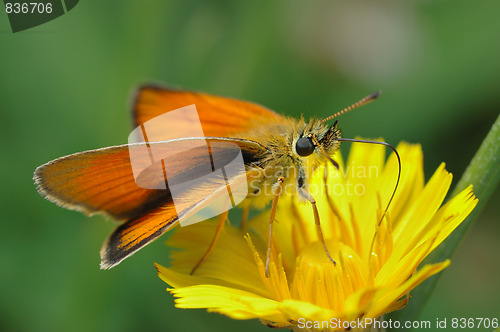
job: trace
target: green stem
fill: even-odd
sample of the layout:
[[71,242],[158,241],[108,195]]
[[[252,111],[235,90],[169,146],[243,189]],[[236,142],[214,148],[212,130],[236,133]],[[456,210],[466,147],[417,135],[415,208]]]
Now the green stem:
[[[479,200],[477,206],[462,224],[437,248],[422,262],[422,265],[440,262],[450,258],[464,237],[467,231],[472,225],[484,207],[496,188],[500,180],[500,114],[475,155],[468,166],[462,177],[457,184],[451,196],[454,197],[469,185],[472,184],[474,193]],[[424,282],[411,293],[411,298],[407,306],[403,309],[389,315],[390,319],[402,321],[413,321],[418,319],[432,292],[441,274],[438,274]]]

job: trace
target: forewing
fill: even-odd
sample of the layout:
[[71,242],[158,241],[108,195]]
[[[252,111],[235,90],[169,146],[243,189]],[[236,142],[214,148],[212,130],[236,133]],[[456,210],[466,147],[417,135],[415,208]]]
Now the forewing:
[[[153,169],[158,169],[162,155],[172,155],[165,164],[168,166],[169,176],[178,181],[185,181],[207,171],[207,166],[201,162],[207,160],[206,150],[200,149],[200,143],[232,142],[240,147],[245,164],[254,162],[260,158],[265,149],[257,143],[246,140],[215,138],[186,138],[171,141],[125,145],[104,148],[77,153],[59,158],[40,166],[35,170],[34,179],[40,194],[49,200],[63,207],[81,211],[89,215],[100,213],[109,215],[117,219],[133,219],[167,202],[172,197],[164,177],[153,172],[144,172],[137,175],[138,180],[150,184],[149,189],[137,185],[131,162],[130,153],[141,151],[135,154],[133,159],[135,164],[148,166]],[[151,151],[156,160],[151,160],[151,155],[146,152]],[[181,154],[176,157],[177,152]]]
[[[185,138],[165,142],[141,143],[111,147],[79,153],[60,158],[39,167],[35,172],[35,181],[42,196],[62,206],[91,214],[104,213],[117,218],[129,220],[114,231],[105,243],[101,251],[101,268],[111,268],[137,251],[180,222],[194,215],[234,188],[232,184],[241,183],[246,179],[245,167],[258,162],[265,154],[265,148],[256,142],[246,140],[218,138]],[[229,182],[221,177],[210,177],[216,171],[231,162],[235,155],[235,147],[241,153],[243,168],[233,174]],[[139,172],[134,172],[134,163],[139,163]]]

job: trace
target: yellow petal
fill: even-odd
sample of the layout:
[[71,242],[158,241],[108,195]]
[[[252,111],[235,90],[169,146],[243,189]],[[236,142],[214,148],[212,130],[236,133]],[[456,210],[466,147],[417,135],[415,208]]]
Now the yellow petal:
[[272,294],[266,292],[260,276],[253,263],[252,254],[243,236],[244,234],[238,228],[227,227],[223,230],[218,242],[213,251],[202,265],[196,270],[194,276],[189,275],[192,269],[203,255],[207,249],[214,235],[216,222],[205,221],[178,230],[168,242],[169,246],[176,248],[189,248],[189,250],[177,250],[171,252],[172,268],[163,270],[163,276],[167,278],[166,282],[175,287],[185,287],[200,283],[213,284],[225,284],[267,296],[272,297]]
[[446,261],[439,263],[425,266],[419,271],[400,286],[393,290],[389,291],[384,294],[378,299],[373,301],[377,304],[368,315],[371,317],[377,317],[389,311],[388,310],[395,301],[399,299],[412,290],[426,279],[437,273],[441,271],[449,265],[451,261],[447,260]]
[[261,318],[272,321],[278,321],[286,323],[285,318],[279,308],[280,302],[258,296],[252,293],[229,287],[214,285],[198,285],[182,288],[168,289],[176,298],[176,306],[179,308],[206,308],[210,311],[221,313],[235,319],[246,319]]
[[394,248],[395,254],[402,256],[413,248],[409,245],[413,237],[431,221],[445,197],[451,183],[452,175],[444,169],[444,164],[441,164],[410,208],[401,218],[393,221],[393,226],[394,242],[398,244]]

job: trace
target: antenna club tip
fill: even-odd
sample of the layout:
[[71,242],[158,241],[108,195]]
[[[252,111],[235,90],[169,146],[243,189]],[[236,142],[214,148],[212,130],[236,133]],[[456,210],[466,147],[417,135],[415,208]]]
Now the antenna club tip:
[[378,91],[377,91],[373,93],[369,96],[369,99],[373,100],[378,98],[381,95],[382,91],[380,90]]

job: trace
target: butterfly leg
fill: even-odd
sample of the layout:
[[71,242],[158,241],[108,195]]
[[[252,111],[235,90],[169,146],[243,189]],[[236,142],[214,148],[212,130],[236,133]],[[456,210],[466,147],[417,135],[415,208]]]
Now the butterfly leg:
[[194,273],[201,265],[206,259],[213,250],[217,242],[221,232],[223,229],[226,220],[228,215],[228,210],[220,215],[218,224],[216,230],[215,234],[208,248],[204,254],[198,262],[192,269],[190,274],[193,275]]
[[267,255],[265,269],[265,273],[266,277],[269,277],[269,267],[271,255],[272,238],[273,230],[273,223],[275,219],[275,216],[279,197],[281,193],[282,189],[282,185],[284,181],[284,177],[280,177],[277,182],[277,186],[276,189],[272,203],[272,206],[270,214],[269,225],[269,235],[268,242]]
[[330,209],[335,216],[341,221],[343,221],[344,220],[341,215],[338,209],[335,205],[329,193],[328,188],[327,182],[328,176],[328,168],[326,167],[325,166],[323,178],[324,186],[324,194],[326,198],[329,205]]
[[318,209],[317,208],[315,199],[313,198],[311,194],[304,189],[300,188],[301,191],[304,196],[305,197],[309,200],[312,206],[316,228],[318,234],[318,238],[319,238],[324,248],[324,250],[327,256],[331,262],[335,265],[336,265],[336,261],[332,258],[328,250],[321,227]]
[[249,208],[248,206],[243,208],[241,221],[240,225],[240,229],[244,231],[246,228],[246,223],[248,219],[249,212]]

